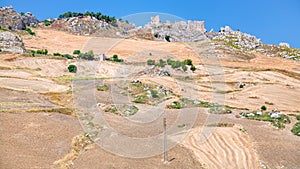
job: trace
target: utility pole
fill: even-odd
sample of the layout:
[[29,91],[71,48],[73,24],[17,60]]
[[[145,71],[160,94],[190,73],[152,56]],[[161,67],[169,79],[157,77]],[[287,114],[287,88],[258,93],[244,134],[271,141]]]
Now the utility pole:
[[163,146],[164,152],[164,163],[166,164],[168,162],[167,153],[167,142],[166,127],[166,118],[163,118],[163,127],[164,141],[163,145],[164,144]]

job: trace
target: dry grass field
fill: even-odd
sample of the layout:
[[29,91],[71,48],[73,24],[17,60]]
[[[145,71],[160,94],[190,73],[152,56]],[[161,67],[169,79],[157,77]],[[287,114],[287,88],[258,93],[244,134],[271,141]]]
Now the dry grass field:
[[[255,54],[255,58],[248,60],[239,60],[225,56],[218,58],[220,62],[219,66],[223,73],[209,73],[209,65],[205,64],[205,57],[188,45],[183,43],[173,43],[135,39],[125,39],[79,36],[49,29],[33,29],[38,36],[32,37],[26,35],[22,37],[27,50],[48,49],[49,53],[72,54],[74,50],[88,51],[93,50],[95,54],[105,54],[108,58],[116,54],[124,60],[123,64],[110,62],[70,60],[56,56],[39,56],[33,57],[29,55],[0,53],[0,155],[0,168],[6,169],[17,168],[183,168],[189,169],[194,168],[262,168],[262,164],[273,169],[285,168],[290,169],[300,168],[300,137],[293,135],[290,131],[297,119],[290,114],[300,115],[300,63],[288,59],[268,57],[260,54]],[[126,117],[116,113],[104,112],[104,119],[120,133],[135,137],[143,137],[152,136],[162,132],[161,122],[162,118],[159,113],[147,111],[153,108],[165,109],[163,114],[167,117],[169,123],[176,123],[176,119],[180,114],[188,119],[190,112],[196,112],[195,124],[184,124],[182,131],[188,134],[180,143],[170,150],[168,156],[170,160],[167,165],[162,163],[162,155],[139,159],[134,159],[115,155],[103,149],[95,143],[84,136],[84,128],[78,119],[74,105],[76,99],[72,92],[74,85],[73,80],[78,82],[92,79],[95,86],[103,83],[109,86],[108,91],[98,91],[93,87],[94,103],[102,103],[106,106],[115,104],[116,100],[124,97],[133,105],[137,107],[139,111],[132,116]],[[277,109],[281,111],[291,119],[291,123],[287,123],[284,129],[278,129],[267,122],[251,120],[243,118],[237,118],[241,112],[250,111],[259,111],[262,105],[266,105],[268,110]],[[191,59],[198,70],[185,72],[166,67],[172,76],[157,76],[150,73],[152,69],[145,64],[148,59],[180,60]],[[165,108],[169,105],[183,98],[187,98],[206,102],[217,102],[231,107],[233,113],[212,116],[209,112],[210,107],[188,107],[178,110]],[[162,98],[158,101],[149,99],[142,103],[134,103],[136,96],[144,94],[142,88],[140,93],[128,92],[132,87],[132,80],[139,80],[150,87],[157,88],[161,87],[171,91],[170,97]],[[208,118],[218,118],[217,123],[232,124],[234,126],[210,126]],[[149,123],[129,123],[144,117],[157,118]],[[70,63],[78,65],[78,74],[69,73],[67,68]],[[199,141],[203,134],[204,128],[212,131],[203,142]],[[204,45],[200,50],[204,52],[209,48]],[[245,84],[242,88],[238,87],[240,83]],[[80,77],[86,73],[89,77]],[[118,77],[124,74],[130,77]],[[191,128],[185,130],[185,125]],[[224,98],[219,101],[216,97]]]

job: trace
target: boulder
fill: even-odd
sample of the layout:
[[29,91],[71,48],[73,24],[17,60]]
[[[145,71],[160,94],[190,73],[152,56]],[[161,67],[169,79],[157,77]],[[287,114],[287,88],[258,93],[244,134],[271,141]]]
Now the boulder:
[[23,42],[21,38],[17,35],[13,33],[9,32],[5,31],[7,32],[0,32],[0,48],[2,51],[16,53],[24,53],[25,51],[24,43]]

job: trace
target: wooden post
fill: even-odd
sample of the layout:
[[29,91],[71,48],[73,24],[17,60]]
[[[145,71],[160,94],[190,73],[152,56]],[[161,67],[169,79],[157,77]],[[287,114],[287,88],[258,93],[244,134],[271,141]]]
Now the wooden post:
[[167,163],[168,162],[167,153],[167,142],[166,127],[166,118],[163,118],[163,128],[164,132],[163,130],[164,138],[164,144],[163,142],[164,146],[163,144],[164,152],[164,163]]

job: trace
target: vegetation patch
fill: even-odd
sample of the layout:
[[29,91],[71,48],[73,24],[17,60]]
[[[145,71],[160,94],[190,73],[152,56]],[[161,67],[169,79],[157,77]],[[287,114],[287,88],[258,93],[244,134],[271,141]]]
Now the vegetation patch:
[[166,106],[167,108],[172,109],[180,109],[185,108],[198,107],[209,108],[209,112],[211,113],[220,114],[228,114],[232,113],[232,109],[244,110],[248,110],[244,108],[238,108],[224,105],[220,105],[216,103],[212,103],[204,101],[188,99],[189,98],[182,98],[178,100],[180,101],[176,101],[172,102],[172,104]]
[[102,85],[97,85],[96,88],[98,91],[108,91],[109,90],[109,86],[106,84]]
[[77,69],[76,65],[69,65],[68,68],[69,72],[74,73],[78,72],[77,71]]
[[245,118],[252,120],[264,121],[268,121],[271,122],[272,125],[280,129],[281,129],[285,128],[285,124],[289,124],[291,122],[288,116],[283,114],[279,112],[272,111],[270,112],[261,113],[263,112],[257,112],[243,113],[245,112],[240,113],[240,117]]
[[299,136],[300,136],[300,122],[296,122],[298,123],[295,123],[291,131],[294,135]]
[[168,65],[172,67],[170,68],[176,69],[180,69],[184,71],[184,72],[188,70],[188,68],[192,71],[194,72],[196,69],[196,67],[192,64],[192,60],[191,59],[187,59],[183,61],[168,59],[166,61],[162,59],[161,59],[157,62],[154,60],[151,59],[147,60],[147,65],[152,65],[150,66],[155,65],[157,67],[164,67]]
[[25,31],[27,31],[30,35],[35,36],[37,34],[30,29],[31,28],[26,28]]
[[152,83],[141,82],[137,80],[135,81],[134,81],[129,84],[128,91],[133,98],[132,102],[139,103],[147,104],[152,105],[156,105],[160,103],[173,97],[174,97],[174,93],[172,91],[165,88],[156,84]]
[[105,105],[103,108],[103,109],[105,112],[109,112],[117,115],[126,116],[131,116],[137,113],[139,110],[136,106],[132,105],[122,104],[116,105],[118,104],[113,104],[109,105]]
[[207,127],[232,127],[235,125],[232,123],[216,123],[212,124],[208,124]]

